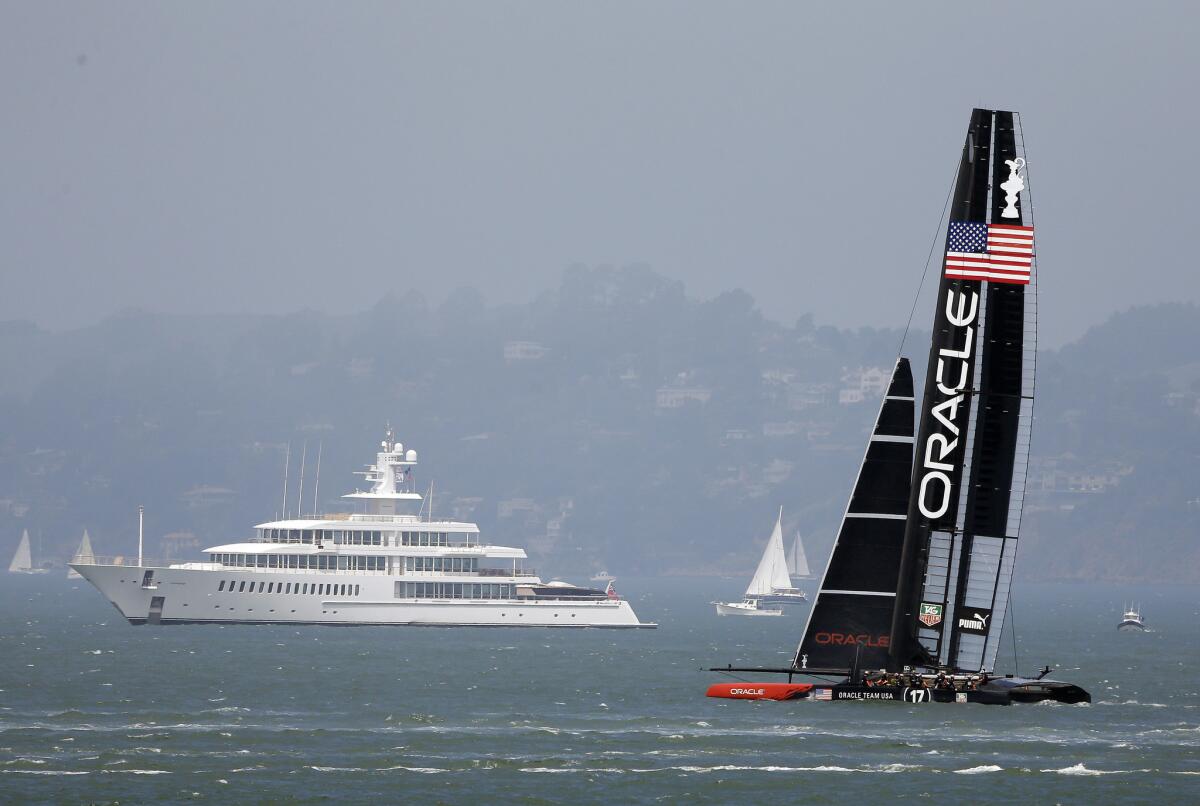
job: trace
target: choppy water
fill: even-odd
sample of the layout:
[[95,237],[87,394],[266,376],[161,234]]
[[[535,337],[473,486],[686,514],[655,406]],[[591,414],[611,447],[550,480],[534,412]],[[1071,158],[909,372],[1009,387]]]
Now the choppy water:
[[[1018,587],[1016,609],[1025,672],[1046,661],[1093,693],[1092,706],[989,706],[723,701],[703,698],[706,684],[721,679],[698,669],[713,662],[786,663],[803,619],[718,619],[707,601],[737,594],[737,580],[620,580],[641,617],[662,623],[657,631],[567,631],[405,628],[130,626],[84,582],[6,576],[0,588],[0,800],[130,801],[204,799],[227,801],[417,799],[421,802],[749,802],[874,803],[886,798],[973,801],[1147,803],[1200,802],[1200,588],[1126,589],[1094,586]],[[1138,597],[1155,634],[1117,634],[1121,603]]]

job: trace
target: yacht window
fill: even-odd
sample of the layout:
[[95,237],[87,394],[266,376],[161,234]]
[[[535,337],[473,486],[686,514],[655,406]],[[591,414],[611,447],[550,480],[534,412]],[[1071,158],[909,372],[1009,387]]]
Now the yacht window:
[[347,592],[346,589],[347,586],[344,584],[340,586],[340,594],[341,596],[345,596]]
[[265,586],[265,582],[259,582],[258,585],[258,592],[261,593],[263,592]]
[[244,581],[240,583],[239,591],[237,592],[244,592],[246,587],[246,582]]
[[267,593],[273,593],[274,591],[274,587],[275,583],[268,583],[268,586]]
[[225,581],[221,581],[219,584],[218,588],[218,592],[220,592],[224,590],[225,586]]
[[354,596],[359,596],[360,589],[360,585],[356,584],[355,586],[354,584]]

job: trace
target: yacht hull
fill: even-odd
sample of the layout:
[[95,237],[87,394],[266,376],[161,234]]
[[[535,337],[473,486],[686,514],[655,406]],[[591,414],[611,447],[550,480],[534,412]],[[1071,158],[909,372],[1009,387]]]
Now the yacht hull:
[[[394,596],[395,576],[268,572],[229,572],[206,569],[72,564],[73,568],[106,597],[131,624],[268,623],[349,625],[651,628],[657,625],[640,622],[627,601],[616,599],[578,601],[534,600],[403,599]],[[311,593],[265,592],[273,588],[288,590],[314,590],[321,586],[348,586],[348,595],[318,595]],[[154,571],[151,585],[142,585],[147,571]]]
[[706,693],[706,697],[727,699],[774,700],[781,701],[801,698],[805,696],[814,688],[814,684],[776,683],[722,683],[710,685]]
[[1090,702],[1090,695],[1077,685],[1056,681],[998,677],[970,690],[960,690],[911,686],[869,685],[845,682],[832,685],[744,683],[712,685],[706,696],[736,699],[809,699],[817,701],[831,701],[892,702],[912,704],[943,703],[966,703],[996,705],[1039,702],[1046,700],[1070,704]]

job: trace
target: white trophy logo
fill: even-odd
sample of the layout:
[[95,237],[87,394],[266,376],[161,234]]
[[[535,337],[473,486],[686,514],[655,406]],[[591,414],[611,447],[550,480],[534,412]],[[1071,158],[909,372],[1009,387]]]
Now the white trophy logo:
[[1005,200],[1007,205],[1001,213],[1001,218],[1019,218],[1020,214],[1016,207],[1019,193],[1026,188],[1020,172],[1025,166],[1025,159],[1019,157],[1014,160],[1005,160],[1005,164],[1009,166],[1010,172],[1008,179],[999,186],[1006,192]]

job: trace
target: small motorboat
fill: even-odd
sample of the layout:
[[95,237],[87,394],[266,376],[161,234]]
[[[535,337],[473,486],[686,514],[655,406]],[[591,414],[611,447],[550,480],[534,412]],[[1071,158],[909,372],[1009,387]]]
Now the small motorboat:
[[766,616],[783,616],[783,610],[762,605],[758,599],[746,599],[739,602],[713,602],[719,615]]

